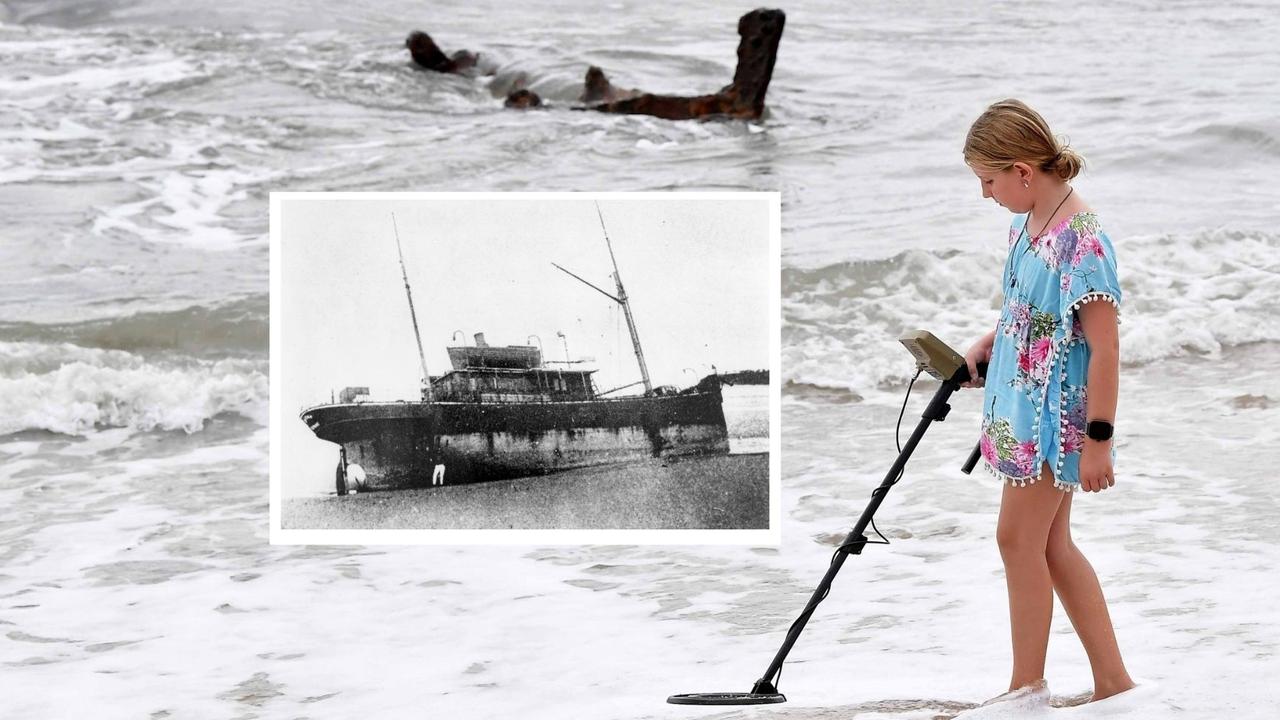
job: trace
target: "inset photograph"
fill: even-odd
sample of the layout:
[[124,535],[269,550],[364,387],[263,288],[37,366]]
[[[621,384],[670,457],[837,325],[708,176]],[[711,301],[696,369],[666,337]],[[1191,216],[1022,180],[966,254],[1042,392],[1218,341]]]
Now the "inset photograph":
[[780,205],[777,193],[277,193],[272,195],[272,410],[271,539],[279,543],[439,543],[462,542],[721,543],[776,544],[779,540],[779,352]]

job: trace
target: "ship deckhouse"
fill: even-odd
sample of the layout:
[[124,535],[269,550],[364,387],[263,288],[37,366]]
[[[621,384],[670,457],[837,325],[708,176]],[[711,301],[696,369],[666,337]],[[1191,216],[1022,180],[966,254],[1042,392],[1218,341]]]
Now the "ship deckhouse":
[[476,346],[447,347],[453,370],[443,375],[431,378],[431,393],[436,402],[526,403],[592,400],[597,394],[591,376],[595,370],[553,368],[544,366],[540,349],[534,346],[491,346],[486,343],[483,333],[476,333]]

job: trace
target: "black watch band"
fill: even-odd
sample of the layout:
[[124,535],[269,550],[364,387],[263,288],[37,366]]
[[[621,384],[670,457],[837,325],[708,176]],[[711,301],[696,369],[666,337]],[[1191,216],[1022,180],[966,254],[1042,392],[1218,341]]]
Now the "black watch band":
[[1110,422],[1098,420],[1088,421],[1086,432],[1088,438],[1097,441],[1105,441],[1112,438],[1114,428]]

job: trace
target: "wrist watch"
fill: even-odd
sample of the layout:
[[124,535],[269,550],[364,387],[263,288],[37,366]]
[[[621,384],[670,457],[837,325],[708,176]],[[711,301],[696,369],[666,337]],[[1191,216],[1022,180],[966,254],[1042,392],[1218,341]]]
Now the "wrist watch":
[[1088,421],[1086,432],[1087,437],[1096,441],[1105,441],[1112,438],[1114,428],[1110,422],[1098,420]]

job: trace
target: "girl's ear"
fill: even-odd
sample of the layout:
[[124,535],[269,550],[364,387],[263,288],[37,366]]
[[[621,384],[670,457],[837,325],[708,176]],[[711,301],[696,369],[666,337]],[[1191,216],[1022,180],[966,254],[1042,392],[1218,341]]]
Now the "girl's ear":
[[1015,172],[1015,177],[1019,183],[1025,182],[1029,182],[1032,176],[1032,167],[1027,163],[1019,161],[1013,164],[1011,168]]

